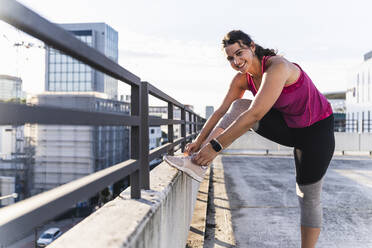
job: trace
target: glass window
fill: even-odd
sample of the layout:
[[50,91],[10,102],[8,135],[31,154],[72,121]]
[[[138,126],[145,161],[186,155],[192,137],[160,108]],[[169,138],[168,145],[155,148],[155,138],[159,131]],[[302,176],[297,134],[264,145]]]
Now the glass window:
[[57,53],[56,52],[55,59],[55,63],[60,63],[61,61],[61,54]]
[[61,85],[61,89],[62,91],[66,91],[66,87],[67,89],[66,84],[67,83],[63,82],[59,85]]
[[49,64],[49,71],[51,72],[55,72],[55,64]]
[[56,84],[55,85],[55,89],[56,91],[60,91],[60,85],[62,84],[58,83]]
[[80,79],[81,82],[85,81],[85,73],[79,73]]
[[61,76],[61,80],[64,82],[68,81],[67,80],[67,74],[66,73],[62,73]]
[[49,85],[49,89],[50,91],[54,91],[55,89],[55,84],[54,83],[50,83]]
[[61,74],[60,73],[56,73],[55,76],[55,80],[56,82],[60,82],[61,80]]
[[67,81],[70,82],[74,81],[73,80],[73,75],[70,71],[67,75],[69,75],[67,77]]
[[62,72],[66,72],[67,70],[67,65],[68,64],[65,63],[61,64],[61,70]]
[[86,67],[84,64],[80,63],[80,72],[81,72],[85,71],[85,67]]
[[61,63],[66,63],[67,61],[67,56],[62,54],[61,57]]
[[91,76],[91,74],[93,73],[89,72],[87,73],[86,74],[86,81],[92,82],[90,81],[92,81]]
[[67,66],[67,70],[70,72],[74,71],[73,70],[73,64],[71,63],[70,62]]
[[73,89],[73,84],[72,83],[68,83],[67,85],[67,89],[68,91],[72,91]]
[[74,91],[78,91],[79,89],[79,84],[78,83],[74,83],[73,85],[73,89]]
[[79,83],[79,90],[81,91],[85,91],[85,84],[83,83]]
[[74,66],[74,71],[77,72],[79,71],[79,63],[75,63]]
[[55,72],[61,72],[61,64],[55,64]]
[[50,73],[49,76],[49,80],[52,82],[56,81],[55,80],[55,73]]
[[91,44],[92,42],[92,36],[87,36],[87,42]]
[[51,63],[55,63],[55,54],[50,54],[49,57],[50,55],[49,60]]
[[78,72],[74,72],[73,76],[73,80],[74,82],[78,82],[79,80],[79,73]]
[[92,91],[91,87],[91,83],[86,83],[86,90],[88,91]]

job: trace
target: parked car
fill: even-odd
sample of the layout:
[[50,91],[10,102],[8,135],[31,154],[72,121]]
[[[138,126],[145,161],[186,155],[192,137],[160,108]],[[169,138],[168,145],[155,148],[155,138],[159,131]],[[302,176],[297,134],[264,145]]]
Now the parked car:
[[44,231],[37,241],[37,243],[38,247],[42,248],[45,247],[51,243],[60,236],[61,236],[62,233],[59,228],[50,228],[45,231]]

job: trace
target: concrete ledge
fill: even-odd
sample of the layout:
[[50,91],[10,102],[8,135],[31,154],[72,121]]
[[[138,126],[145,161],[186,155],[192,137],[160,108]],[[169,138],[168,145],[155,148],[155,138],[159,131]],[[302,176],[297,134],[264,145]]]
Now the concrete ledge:
[[209,193],[209,189],[210,177],[211,166],[209,166],[206,173],[206,177],[200,185],[195,206],[194,211],[187,242],[186,248],[197,248],[204,247],[204,238],[206,229],[207,207]]
[[120,196],[108,203],[67,232],[48,247],[56,248],[75,247],[83,248],[106,247],[113,247],[164,248],[185,247],[198,191],[200,184],[163,162],[150,172],[150,184],[151,190],[142,190],[142,199],[130,199],[130,188],[124,191]]

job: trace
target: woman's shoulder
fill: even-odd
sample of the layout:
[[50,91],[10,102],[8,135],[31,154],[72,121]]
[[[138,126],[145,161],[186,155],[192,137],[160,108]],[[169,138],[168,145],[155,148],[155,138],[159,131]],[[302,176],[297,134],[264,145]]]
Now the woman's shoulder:
[[266,67],[268,67],[272,65],[285,64],[290,63],[286,58],[280,55],[275,55],[277,56],[269,56],[265,58],[265,60],[266,64],[265,62]]
[[274,56],[272,56],[268,57],[265,61],[264,69],[265,71],[274,67],[278,69],[291,71],[296,69],[293,67],[296,67],[292,62],[288,61],[285,57],[278,55]]
[[237,73],[234,77],[231,83],[232,88],[233,87],[237,87],[241,89],[248,89],[248,85],[247,76],[245,73]]

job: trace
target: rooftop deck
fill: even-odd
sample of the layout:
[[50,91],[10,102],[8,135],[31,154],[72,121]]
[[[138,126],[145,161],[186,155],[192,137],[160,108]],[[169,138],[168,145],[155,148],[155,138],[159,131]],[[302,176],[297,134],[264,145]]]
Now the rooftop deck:
[[[215,192],[225,188],[227,192],[226,198],[215,197],[214,206],[215,212],[207,221],[216,223],[215,228],[207,228],[207,236],[204,247],[258,247],[262,248],[271,247],[299,247],[300,243],[299,216],[298,200],[295,191],[295,178],[294,159],[288,156],[221,155],[217,158],[211,173]],[[322,198],[323,204],[323,229],[317,247],[356,248],[372,247],[372,161],[370,157],[358,157],[336,156],[332,161],[324,182]],[[227,215],[231,215],[232,229],[232,236],[235,242],[230,242],[225,228],[220,227],[227,224],[225,219]],[[217,205],[217,201],[228,203],[229,207]],[[221,176],[216,176],[215,170],[222,170]],[[221,216],[220,211],[231,211]],[[226,184],[220,184],[222,179]]]

